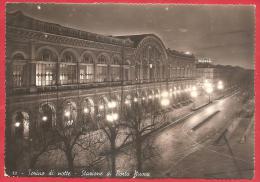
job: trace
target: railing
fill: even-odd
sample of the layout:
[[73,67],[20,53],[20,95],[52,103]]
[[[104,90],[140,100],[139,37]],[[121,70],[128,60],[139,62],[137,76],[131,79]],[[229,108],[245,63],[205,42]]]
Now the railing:
[[123,82],[119,80],[117,81],[112,81],[96,82],[82,83],[78,83],[59,85],[51,85],[43,86],[23,87],[17,87],[9,89],[11,91],[6,93],[8,94],[6,95],[18,95],[34,93],[41,92],[63,91],[67,90],[88,89],[94,88],[115,87],[121,86],[140,85],[147,85],[157,83],[169,83],[179,81],[190,80],[197,79],[195,78],[191,78],[179,77],[181,78],[161,79],[153,79],[151,80],[147,79],[131,80],[123,81]]

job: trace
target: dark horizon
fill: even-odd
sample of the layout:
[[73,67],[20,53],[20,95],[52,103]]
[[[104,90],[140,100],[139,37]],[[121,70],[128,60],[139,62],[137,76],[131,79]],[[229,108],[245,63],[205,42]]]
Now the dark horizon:
[[11,3],[7,5],[7,12],[20,10],[27,15],[40,20],[59,24],[63,26],[74,28],[100,34],[117,36],[131,34],[141,34],[150,33],[155,34],[161,38],[167,48],[185,52],[187,51],[192,53],[197,57],[207,57],[212,59],[214,64],[238,66],[248,69],[254,70],[254,12],[255,6],[211,5],[176,5],[162,4],[153,5],[149,4],[145,5],[107,4],[61,4]]

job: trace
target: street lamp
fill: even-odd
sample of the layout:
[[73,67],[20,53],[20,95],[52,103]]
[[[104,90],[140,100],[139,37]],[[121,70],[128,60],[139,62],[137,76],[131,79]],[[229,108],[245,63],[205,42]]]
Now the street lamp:
[[129,99],[126,99],[125,102],[126,105],[130,105],[130,103]]
[[169,95],[170,94],[166,91],[163,91],[161,95],[163,97],[168,97]]
[[21,123],[19,122],[15,122],[14,126],[18,128],[19,126],[20,128]]
[[211,97],[210,99],[211,94],[213,91],[213,87],[211,83],[207,82],[208,83],[205,83],[204,87],[205,85],[205,90],[207,93],[209,97],[209,104],[211,101]]
[[196,99],[198,95],[197,88],[196,87],[192,87],[192,89],[191,94],[190,94],[193,100],[193,104],[192,108],[195,109],[195,106],[196,102],[195,104],[196,100],[194,99]]
[[111,109],[116,107],[117,105],[118,104],[114,101],[112,101],[108,103],[108,108],[110,108]]
[[[219,82],[218,80],[217,88],[218,90],[223,90],[224,88],[223,82],[220,80]],[[221,91],[221,97],[223,97],[223,92]]]
[[138,102],[138,100],[135,96],[134,101],[134,102]]
[[47,119],[47,116],[44,116],[42,117],[42,121],[45,121],[43,122],[47,121],[48,117]]
[[169,99],[167,98],[163,98],[161,101],[161,105],[165,107],[169,105],[170,103]]
[[106,117],[107,121],[112,123],[117,120],[118,120],[118,113],[109,113],[111,114],[107,114]]
[[89,110],[86,106],[83,110],[83,111],[85,114],[89,113]]
[[217,87],[220,91],[221,90],[225,87],[224,86],[222,81],[219,81],[217,85]]
[[104,108],[104,106],[103,105],[99,105],[99,110],[103,110]]
[[65,111],[64,115],[67,117],[71,116],[70,115],[70,111]]
[[168,99],[169,93],[167,91],[163,91],[161,95],[162,99],[161,100],[161,105],[165,107],[169,105],[170,103],[169,97]]

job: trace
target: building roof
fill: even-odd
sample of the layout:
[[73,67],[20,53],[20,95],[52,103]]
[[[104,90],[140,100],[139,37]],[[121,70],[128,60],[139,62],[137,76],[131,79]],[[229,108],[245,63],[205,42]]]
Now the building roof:
[[136,35],[130,35],[116,36],[112,36],[114,37],[122,39],[127,39],[132,41],[134,45],[134,47],[137,47],[140,42],[146,37],[149,36],[153,36],[159,39],[160,39],[159,37],[153,34],[138,34]]
[[99,34],[89,32],[75,29],[63,26],[55,23],[51,23],[32,18],[32,17],[26,15],[21,11],[17,11],[12,13],[7,13],[7,18],[6,22],[7,26],[11,26],[33,30],[54,34],[78,38],[88,40],[105,43],[117,45],[124,45],[129,47],[133,47],[133,43],[132,41],[128,39],[122,40],[122,38],[118,38],[111,36],[107,36]]
[[188,58],[192,58],[195,59],[195,56],[192,54],[185,54],[185,53],[180,51],[174,50],[168,48],[167,50],[167,54],[170,55],[175,56],[179,56]]

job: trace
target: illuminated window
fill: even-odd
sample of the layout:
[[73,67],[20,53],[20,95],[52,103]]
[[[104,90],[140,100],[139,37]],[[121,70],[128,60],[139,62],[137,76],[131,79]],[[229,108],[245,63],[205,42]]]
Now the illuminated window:
[[85,83],[93,81],[94,75],[94,65],[81,65],[80,68],[80,83]]
[[77,74],[76,74],[77,72],[76,65],[65,64],[61,64],[60,67],[60,78],[61,84],[72,84],[77,82]]
[[23,60],[25,60],[24,55],[20,53],[16,53],[12,58],[13,59],[12,72],[12,86],[15,87],[22,87],[24,83],[25,73],[25,64]]
[[82,64],[80,66],[80,83],[83,83],[92,82],[94,78],[94,63],[93,58],[90,54],[86,53],[86,55],[85,53],[82,60]]
[[111,80],[114,81],[119,81],[120,79],[120,59],[118,57],[114,57],[112,62],[111,69],[110,74],[111,72]]
[[76,58],[73,53],[72,53],[68,51],[64,53],[62,59],[61,58],[62,63],[60,65],[60,78],[61,84],[70,84],[77,83],[77,71]]
[[24,69],[24,65],[13,65],[13,70],[12,75],[13,79],[12,77],[13,83],[13,87],[21,87],[23,84],[23,77]]
[[56,65],[54,64],[36,64],[36,86],[42,86],[55,85],[56,81],[56,77],[55,73],[56,69]]
[[103,55],[101,55],[100,57],[99,55],[97,67],[96,73],[97,71],[96,77],[97,75],[97,82],[103,82],[108,80],[108,69],[107,60],[105,56]]

